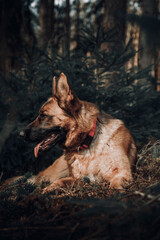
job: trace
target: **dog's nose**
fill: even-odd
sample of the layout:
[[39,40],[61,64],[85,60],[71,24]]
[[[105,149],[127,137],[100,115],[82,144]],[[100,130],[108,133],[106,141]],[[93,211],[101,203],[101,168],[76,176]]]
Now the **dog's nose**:
[[25,136],[25,132],[23,131],[24,130],[20,131],[19,135],[21,136],[19,137],[24,137]]

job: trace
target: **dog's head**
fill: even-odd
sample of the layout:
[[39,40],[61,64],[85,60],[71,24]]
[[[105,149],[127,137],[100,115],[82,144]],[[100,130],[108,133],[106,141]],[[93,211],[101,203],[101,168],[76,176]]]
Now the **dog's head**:
[[[45,150],[49,149],[59,142],[63,142],[67,143],[69,141],[69,137],[73,131],[77,128],[77,123],[76,118],[77,120],[82,105],[81,101],[76,97],[68,83],[66,76],[62,72],[57,83],[55,77],[53,79],[53,95],[41,108],[38,115],[35,120],[28,125],[24,130],[20,132],[20,136],[24,138],[25,140],[33,142],[39,142],[34,150],[35,156],[36,158],[39,153]],[[67,137],[67,141],[66,140]]]

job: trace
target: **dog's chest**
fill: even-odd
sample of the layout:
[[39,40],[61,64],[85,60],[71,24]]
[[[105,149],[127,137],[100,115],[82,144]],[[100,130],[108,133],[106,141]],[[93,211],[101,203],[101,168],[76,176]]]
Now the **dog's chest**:
[[89,156],[77,156],[70,166],[71,174],[72,174],[74,178],[79,179],[84,179],[82,178],[87,177],[89,178],[91,182],[101,182],[101,176],[99,175],[97,165],[95,161],[95,158],[90,159],[92,158]]

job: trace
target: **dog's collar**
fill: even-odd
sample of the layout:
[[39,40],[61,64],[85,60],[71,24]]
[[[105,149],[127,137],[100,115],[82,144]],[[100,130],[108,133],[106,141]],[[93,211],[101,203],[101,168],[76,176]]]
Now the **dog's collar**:
[[88,149],[92,141],[95,134],[96,127],[97,121],[97,117],[96,117],[92,128],[88,134],[87,135],[83,143],[81,143],[83,144],[79,146],[79,150],[83,150]]

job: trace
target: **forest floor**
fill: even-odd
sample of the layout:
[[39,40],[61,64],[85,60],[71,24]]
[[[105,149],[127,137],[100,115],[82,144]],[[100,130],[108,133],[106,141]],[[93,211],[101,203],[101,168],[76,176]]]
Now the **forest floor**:
[[139,240],[147,239],[156,240],[160,240],[160,141],[147,144],[139,151],[135,174],[134,175],[134,182],[127,188],[125,192],[119,192],[114,190],[110,190],[107,185],[94,185],[89,183],[88,179],[86,179],[78,185],[57,189],[50,193],[43,195],[35,186],[22,181],[12,185],[5,189],[1,186],[0,197],[0,239],[14,239],[18,240],[21,239],[30,240],[34,239],[47,240],[52,239],[56,240],[60,239],[73,240],[78,239],[83,240],[94,239],[107,240],[114,239],[118,240],[122,239]]

